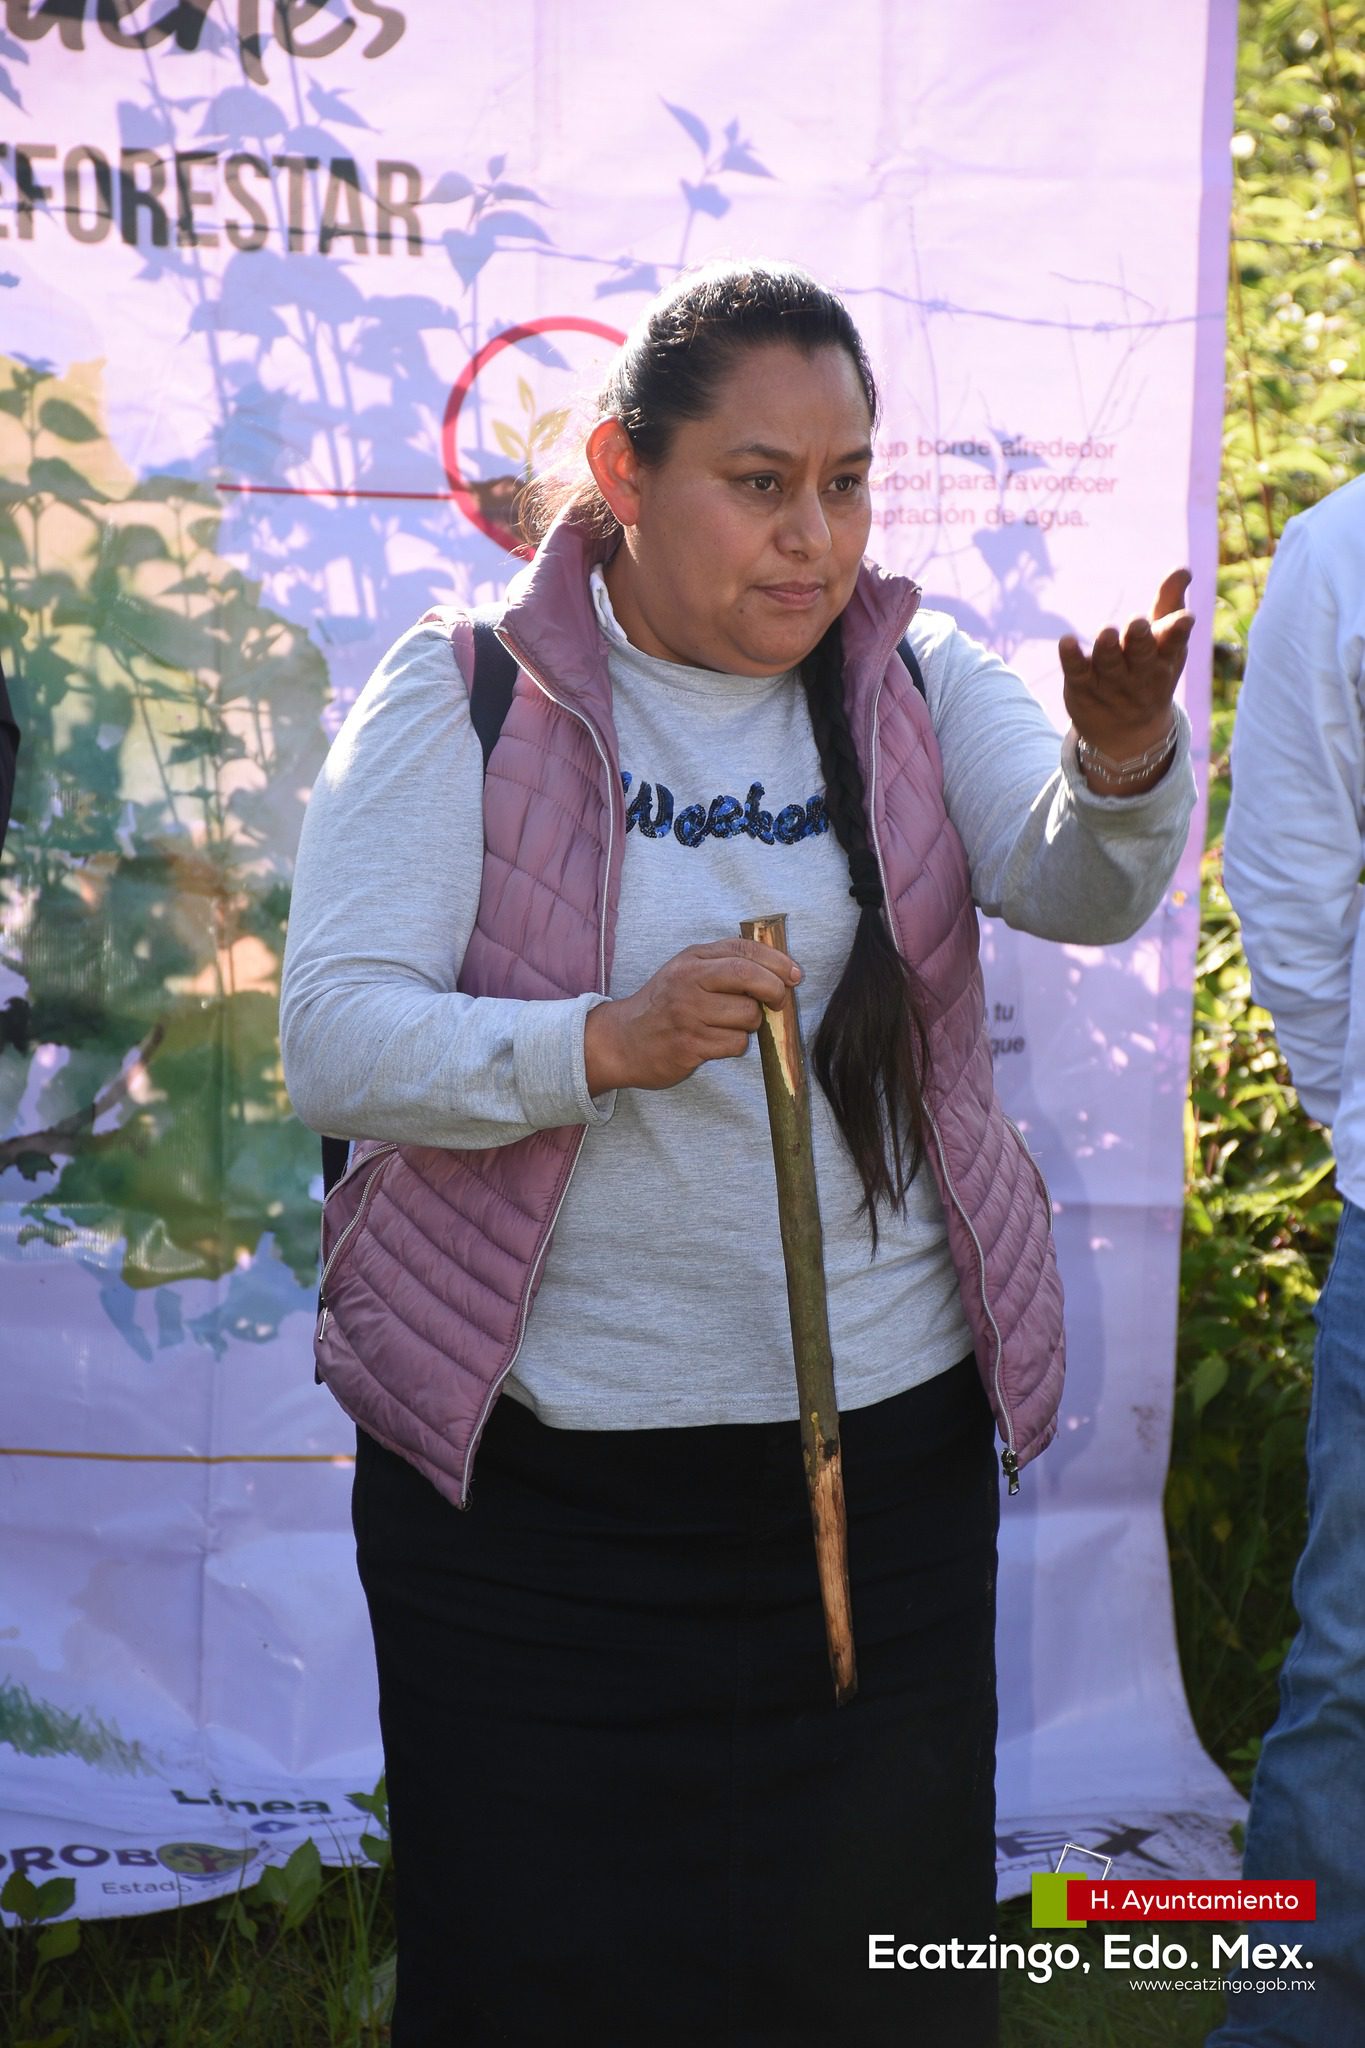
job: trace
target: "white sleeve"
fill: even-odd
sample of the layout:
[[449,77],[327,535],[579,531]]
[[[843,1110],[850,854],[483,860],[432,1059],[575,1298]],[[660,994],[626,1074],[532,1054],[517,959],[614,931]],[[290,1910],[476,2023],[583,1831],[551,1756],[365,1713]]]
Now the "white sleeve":
[[1156,909],[1181,857],[1196,797],[1187,717],[1178,710],[1178,751],[1162,779],[1148,792],[1111,798],[1091,793],[1076,762],[1074,737],[1063,741],[1026,685],[1000,659],[958,629],[944,614],[928,613],[911,630],[926,682],[926,699],[942,754],[946,808],[967,854],[974,899],[983,912],[1039,937],[1078,944],[1108,944],[1130,937]]
[[605,1122],[614,1108],[615,1094],[588,1095],[583,1048],[584,1020],[601,995],[537,1001],[476,997],[456,992],[456,981],[478,910],[483,863],[483,755],[448,636],[440,626],[418,626],[397,643],[377,668],[339,730],[309,800],[300,839],[283,968],[280,1023],[286,1086],[300,1119],[320,1133],[467,1149],[503,1145],[542,1128]]
[[1365,827],[1359,654],[1343,647],[1342,609],[1306,522],[1294,519],[1284,529],[1251,633],[1246,670],[1237,705],[1232,748],[1232,795],[1225,833],[1224,872],[1228,895],[1240,920],[1255,1000],[1270,1011],[1297,1089],[1308,1114],[1329,1125],[1338,1111],[1349,1020],[1352,955],[1361,908],[1362,831]]

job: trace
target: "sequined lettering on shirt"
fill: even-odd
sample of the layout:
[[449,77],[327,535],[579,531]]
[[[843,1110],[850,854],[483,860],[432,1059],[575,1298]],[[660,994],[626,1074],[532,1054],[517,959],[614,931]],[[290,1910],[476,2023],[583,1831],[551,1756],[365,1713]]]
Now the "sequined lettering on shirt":
[[[726,839],[744,835],[768,845],[793,845],[806,838],[826,833],[829,823],[824,792],[814,792],[802,802],[789,803],[775,815],[761,806],[765,785],[756,781],[750,784],[744,800],[728,793],[719,793],[708,802],[692,802],[675,811],[675,798],[666,784],[641,781],[627,807],[626,833],[638,828],[641,838],[660,840],[671,834],[683,847],[696,848],[709,838]],[[632,771],[622,770],[623,791],[630,797],[634,778]]]

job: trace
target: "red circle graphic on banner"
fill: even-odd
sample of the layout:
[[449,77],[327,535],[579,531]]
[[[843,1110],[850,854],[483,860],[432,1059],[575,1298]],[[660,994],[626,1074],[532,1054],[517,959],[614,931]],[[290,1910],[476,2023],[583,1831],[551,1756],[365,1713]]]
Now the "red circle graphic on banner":
[[[626,339],[623,331],[592,319],[576,316],[546,316],[511,326],[489,339],[468,362],[450,391],[442,426],[442,458],[455,504],[472,525],[514,555],[526,557],[533,551],[515,536],[509,516],[519,483],[515,475],[474,482],[463,473],[457,443],[457,428],[462,408],[482,370],[503,351],[531,337],[559,332],[583,333],[619,345]],[[507,518],[497,516],[505,507]]]

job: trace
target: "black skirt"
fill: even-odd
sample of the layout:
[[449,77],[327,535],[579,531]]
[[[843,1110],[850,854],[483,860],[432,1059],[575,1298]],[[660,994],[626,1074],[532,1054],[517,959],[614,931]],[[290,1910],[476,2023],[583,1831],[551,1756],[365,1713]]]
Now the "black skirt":
[[497,1400],[477,1456],[469,1510],[455,1511],[406,1463],[360,1435],[353,1497],[359,1562],[375,1635],[397,1898],[398,1992],[392,2048],[538,2048],[580,2037],[606,2048],[875,2048],[986,2047],[997,2039],[995,1974],[961,1968],[869,1968],[869,1943],[985,1942],[994,1930],[995,1579],[998,1494],[991,1415],[971,1360],[841,1421],[859,1693],[839,1709],[829,1674],[797,1423],[595,1432],[547,1428],[511,1397]]

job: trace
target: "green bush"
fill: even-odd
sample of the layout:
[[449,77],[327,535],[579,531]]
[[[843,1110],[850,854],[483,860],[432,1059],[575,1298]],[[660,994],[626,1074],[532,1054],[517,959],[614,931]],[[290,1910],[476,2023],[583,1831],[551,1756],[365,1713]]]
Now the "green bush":
[[1276,1677],[1295,1626],[1289,1586],[1304,1532],[1303,1444],[1311,1382],[1312,1306],[1326,1271],[1339,1210],[1327,1137],[1300,1112],[1267,1015],[1253,1004],[1235,919],[1221,885],[1221,837],[1228,796],[1227,751],[1248,633],[1275,543],[1287,519],[1365,467],[1365,353],[1359,309],[1365,280],[1365,235],[1354,121],[1365,79],[1361,0],[1244,0],[1239,61],[1228,318],[1228,353],[1208,834],[1187,1130],[1187,1199],[1173,1457],[1166,1502],[1178,1631],[1190,1707],[1209,1752],[1245,1787],[1276,1705]]

